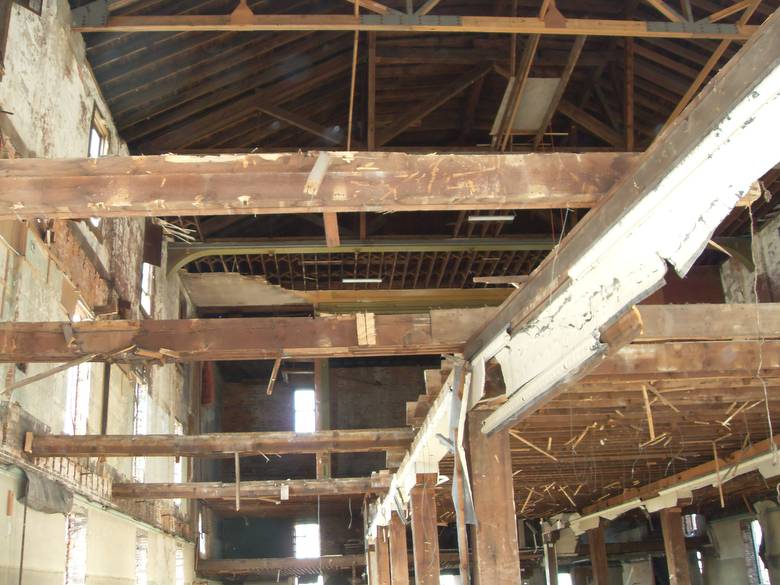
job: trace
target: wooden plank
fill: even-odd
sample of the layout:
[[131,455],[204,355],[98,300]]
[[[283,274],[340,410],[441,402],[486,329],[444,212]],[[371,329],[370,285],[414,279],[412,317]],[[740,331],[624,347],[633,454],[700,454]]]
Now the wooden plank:
[[328,173],[314,196],[303,192],[318,153],[222,155],[210,157],[172,155],[59,160],[31,159],[0,160],[0,219],[29,219],[41,216],[53,218],[201,215],[410,211],[593,207],[632,167],[638,155],[614,153],[574,153],[462,155],[422,155],[382,152],[331,153]]
[[591,566],[595,585],[609,585],[609,576],[606,546],[604,536],[604,529],[602,525],[587,531],[590,559],[591,557]]
[[[400,11],[394,9],[374,0],[359,0],[359,6],[377,14],[385,15],[394,14],[401,14]],[[346,0],[354,5],[355,0]]]
[[688,556],[682,524],[681,509],[674,507],[660,510],[660,516],[670,585],[691,585]]
[[278,374],[281,364],[281,358],[275,358],[271,374],[267,385],[266,394],[270,396],[273,392],[274,387]]
[[377,146],[382,146],[400,134],[414,124],[466,89],[475,82],[489,73],[492,69],[492,63],[483,63],[474,67],[441,89],[426,101],[410,108],[407,114],[400,116],[392,126],[380,130],[377,135]]
[[392,585],[410,585],[409,572],[409,562],[406,526],[397,513],[393,512],[388,526],[390,553],[390,562]]
[[482,410],[472,410],[468,416],[468,446],[473,502],[477,523],[472,533],[474,585],[481,585],[519,583],[521,574],[518,553],[518,542],[509,435],[508,431],[499,431],[488,437],[481,432],[482,424],[490,413]]
[[[241,500],[249,500],[256,498],[273,498],[282,500],[281,494],[284,489],[290,498],[327,496],[357,495],[377,492],[387,488],[390,476],[378,474],[369,478],[342,478],[293,480],[279,481],[242,481],[239,489]],[[235,484],[216,482],[170,483],[133,483],[113,483],[112,488],[112,496],[118,498],[141,499],[145,500],[174,499],[227,500],[234,498],[236,489]]]
[[77,32],[148,32],[247,31],[341,31],[459,33],[489,33],[614,36],[669,38],[746,40],[757,28],[744,25],[696,26],[691,23],[672,23],[645,21],[570,18],[562,22],[548,22],[540,18],[489,16],[456,16],[416,17],[406,22],[402,19],[382,19],[366,15],[356,21],[353,15],[281,14],[263,14],[236,21],[230,15],[122,16],[110,16],[104,24],[74,24],[73,30]]
[[29,453],[35,457],[128,457],[151,456],[232,457],[237,453],[246,455],[330,452],[339,453],[382,451],[395,448],[407,448],[413,437],[413,430],[406,428],[343,430],[317,431],[312,433],[276,432],[218,433],[198,435],[34,435]]
[[380,527],[377,536],[375,543],[376,560],[377,568],[376,574],[372,576],[372,585],[391,585],[390,547],[388,534],[386,527]]
[[440,581],[439,574],[440,566],[435,488],[438,477],[437,473],[417,474],[417,483],[411,490],[410,495],[412,532],[415,578],[415,585],[439,585]]
[[323,214],[326,243],[328,248],[338,248],[340,245],[340,237],[338,223],[338,214],[334,212],[327,212]]
[[634,40],[628,37],[625,41],[625,89],[624,93],[625,97],[624,103],[625,117],[625,143],[627,152],[635,150],[635,143],[634,96]]
[[321,138],[327,142],[334,145],[339,145],[344,142],[339,135],[331,131],[326,127],[316,123],[287,109],[271,104],[260,103],[256,105],[258,110],[270,116],[297,128],[301,129],[313,135]]
[[377,51],[377,42],[376,33],[368,33],[368,62],[367,85],[367,144],[368,150],[374,150],[376,147],[376,73]]
[[541,36],[535,33],[526,39],[521,60],[513,74],[513,81],[510,93],[506,101],[506,108],[502,110],[497,132],[493,142],[494,147],[502,151],[506,150],[511,139],[513,124],[519,110],[527,81],[529,77]]

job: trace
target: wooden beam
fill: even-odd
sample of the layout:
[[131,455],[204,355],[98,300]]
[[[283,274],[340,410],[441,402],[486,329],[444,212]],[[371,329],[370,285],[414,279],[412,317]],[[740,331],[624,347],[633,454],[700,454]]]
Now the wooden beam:
[[[384,15],[397,14],[402,14],[401,12],[374,0],[359,0],[358,2],[359,6],[377,14]],[[346,0],[354,5],[355,0]]]
[[600,525],[587,531],[590,558],[593,577],[595,585],[609,585],[609,577],[607,553],[604,535],[604,527]]
[[[731,40],[724,40],[720,42],[676,106],[668,118],[664,127],[665,128],[672,124],[690,102],[702,86],[708,79],[711,73],[717,66],[725,53],[731,45]],[[743,12],[738,21],[738,26],[746,24],[760,4],[762,0],[751,0],[750,6],[746,7]]]
[[365,566],[365,556],[361,554],[353,555],[325,556],[316,558],[304,559],[291,558],[225,559],[198,559],[197,574],[201,577],[228,577],[258,575],[270,575],[275,579],[278,573],[299,575],[303,572],[319,573],[320,572],[347,570],[355,566]]
[[371,581],[372,585],[391,585],[390,547],[387,527],[380,527],[377,536],[375,543],[376,561],[377,568],[376,575],[372,575]]
[[390,551],[390,562],[392,585],[410,585],[409,572],[409,563],[406,526],[400,517],[397,512],[393,512],[388,527]]
[[445,86],[423,103],[411,107],[408,112],[397,119],[394,125],[380,130],[377,135],[377,146],[382,146],[451,99],[462,92],[476,81],[489,73],[492,69],[492,63],[484,63],[474,67]]
[[722,9],[712,13],[703,20],[707,22],[717,22],[731,15],[746,9],[754,5],[756,0],[740,0]]
[[381,152],[331,153],[329,170],[316,194],[307,196],[303,190],[319,153],[254,154],[207,157],[174,155],[57,160],[35,159],[0,160],[0,219],[10,219],[150,216],[409,211],[592,207],[623,177],[637,159],[637,155],[614,153],[570,153],[486,155],[421,155]]
[[323,214],[326,243],[328,248],[337,248],[341,245],[338,223],[338,214],[335,212],[327,212]]
[[374,150],[376,147],[376,72],[377,50],[377,42],[376,33],[368,33],[368,62],[367,85],[367,146],[368,150]]
[[668,18],[671,22],[678,23],[686,22],[686,19],[678,12],[663,0],[644,0],[649,4],[655,8],[659,12]]
[[506,105],[502,112],[502,116],[499,122],[496,136],[494,138],[494,147],[505,152],[511,139],[514,120],[519,110],[527,81],[529,76],[540,40],[540,35],[532,34],[526,40],[521,60],[513,74],[513,81]]
[[284,108],[270,104],[261,104],[256,105],[258,110],[276,119],[307,132],[322,139],[331,144],[336,145],[344,144],[343,137],[327,128],[293,112]]
[[440,2],[440,0],[426,0],[422,6],[415,11],[415,15],[422,16],[429,14]]
[[534,150],[538,149],[541,143],[561,100],[584,47],[587,37],[583,36],[579,36],[575,38],[574,44],[570,52],[560,80],[537,133],[534,138],[533,145]]
[[413,437],[413,430],[405,428],[318,431],[313,433],[273,432],[218,433],[199,435],[33,435],[29,451],[33,457],[135,457],[152,456],[233,457],[236,452],[245,455],[308,453],[324,452],[341,453],[379,451],[408,447]]
[[440,567],[436,502],[435,488],[438,477],[438,473],[426,473],[417,475],[417,483],[411,490],[410,495],[415,581],[415,585],[439,585],[440,581],[439,575]]
[[278,374],[281,364],[282,358],[275,358],[271,374],[267,385],[266,392],[267,395],[272,395],[274,387]]
[[[243,481],[240,485],[240,496],[242,500],[250,500],[256,498],[273,498],[283,500],[282,491],[290,498],[329,496],[358,495],[377,492],[387,488],[389,484],[389,476],[377,474],[369,478],[343,478],[291,480],[281,481]],[[112,488],[112,497],[145,500],[173,499],[230,500],[235,496],[236,484],[216,482],[167,483],[113,483]]]
[[670,585],[691,585],[688,558],[680,508],[675,507],[660,510],[660,516]]
[[477,522],[472,534],[474,585],[521,583],[521,574],[518,553],[517,519],[515,511],[515,503],[509,435],[508,431],[500,431],[488,437],[481,432],[481,427],[490,412],[481,410],[473,410],[468,415],[468,449],[474,510]]
[[540,18],[489,16],[428,16],[393,19],[382,19],[371,15],[361,16],[357,21],[353,15],[281,14],[263,14],[235,21],[230,15],[110,16],[104,24],[74,24],[72,28],[77,32],[166,32],[231,31],[336,31],[458,33],[486,33],[647,37],[664,38],[747,40],[757,27],[743,25],[695,26],[691,23],[673,23],[644,21],[570,18],[562,22],[548,22]]
[[565,100],[561,100],[559,104],[558,110],[573,121],[589,132],[615,147],[621,149],[624,145],[624,140],[618,133],[609,126],[594,116]]
[[625,147],[627,151],[635,151],[635,145],[634,94],[634,40],[628,37],[625,41],[625,88],[624,93],[625,97],[624,101],[625,123]]
[[[376,345],[359,345],[358,319],[355,314],[332,315],[315,317],[288,317],[120,321],[89,321],[70,324],[62,322],[0,322],[0,363],[67,362],[87,356],[96,361],[127,361],[153,359],[178,362],[245,359],[318,358],[342,355],[417,355],[461,352],[468,339],[481,329],[484,322],[500,314],[500,307],[435,310],[423,313],[374,315]],[[673,372],[689,367],[704,368],[748,368],[757,346],[749,341],[762,338],[768,347],[775,347],[780,336],[780,303],[762,303],[757,306],[744,304],[642,305],[637,308],[642,324],[642,331],[633,345],[618,353],[600,367],[600,371],[627,371],[641,367],[643,372],[654,367]],[[67,325],[77,343],[69,344],[62,333]],[[765,359],[765,368],[776,367],[768,354]],[[756,311],[762,329],[756,332]],[[124,354],[116,353],[126,348],[135,348]],[[507,297],[505,292],[493,302]],[[487,302],[488,297],[479,297],[480,302]],[[725,346],[729,355],[720,354]]]

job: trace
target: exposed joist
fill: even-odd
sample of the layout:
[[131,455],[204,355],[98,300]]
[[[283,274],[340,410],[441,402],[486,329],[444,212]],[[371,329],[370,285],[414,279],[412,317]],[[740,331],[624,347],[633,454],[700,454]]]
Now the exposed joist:
[[615,147],[621,149],[624,145],[624,141],[618,132],[594,116],[571,103],[565,100],[560,100],[558,110],[563,114],[587,131]]
[[[288,498],[353,495],[372,493],[388,488],[390,476],[377,474],[369,478],[340,478],[275,481],[243,481],[240,485],[240,499],[267,498],[274,498],[282,501]],[[163,483],[133,483],[113,483],[112,488],[112,496],[118,498],[140,499],[144,500],[173,499],[229,500],[235,496],[236,484],[219,482]]]
[[501,364],[509,399],[487,420],[483,430],[489,433],[513,423],[595,366],[608,349],[602,338],[605,327],[625,314],[629,307],[661,286],[669,264],[683,276],[707,244],[712,233],[742,197],[751,183],[778,162],[771,131],[780,119],[780,13],[775,13],[716,77],[681,118],[665,130],[639,160],[637,166],[596,210],[588,214],[534,273],[527,283],[507,300],[490,323],[467,343],[466,352],[478,380],[483,363],[495,357]]
[[229,15],[121,16],[109,16],[105,23],[86,24],[76,23],[72,29],[78,32],[164,32],[231,31],[342,31],[458,33],[489,33],[567,35],[618,36],[669,38],[746,40],[757,27],[742,25],[695,25],[691,23],[674,23],[643,21],[592,19],[567,19],[563,22],[548,22],[540,18],[489,16],[419,16],[390,18],[380,15],[366,15],[356,19],[353,15],[277,14],[262,14],[236,20]]
[[686,22],[686,19],[682,15],[663,0],[644,0],[650,5],[654,7],[659,12],[669,19],[671,22],[680,23]]
[[342,453],[380,451],[409,447],[413,436],[410,428],[388,428],[383,429],[341,430],[318,431],[310,433],[271,432],[220,433],[196,435],[28,435],[24,446],[33,457],[55,457],[59,456],[88,457],[187,456],[192,457],[233,457],[236,452],[245,455],[310,453],[323,452]]
[[334,212],[327,212],[323,214],[323,218],[325,233],[326,244],[328,248],[339,248],[341,241],[338,223],[338,214]]
[[330,153],[328,172],[314,196],[303,192],[318,153],[253,154],[204,157],[181,155],[56,160],[32,159],[0,160],[0,219],[60,218],[189,215],[210,215],[388,211],[578,208],[593,207],[631,167],[638,155],[615,153],[585,153],[445,155],[361,152],[355,153]]
[[309,133],[322,139],[331,144],[338,145],[344,143],[343,137],[337,133],[296,113],[273,104],[257,104],[257,109],[261,112],[265,113],[272,117]]
[[365,555],[361,554],[349,555],[325,556],[316,558],[300,559],[291,557],[279,558],[233,559],[198,560],[197,572],[199,576],[217,578],[256,575],[271,575],[274,579],[280,574],[290,575],[313,574],[331,571],[348,570],[352,568],[365,566]]

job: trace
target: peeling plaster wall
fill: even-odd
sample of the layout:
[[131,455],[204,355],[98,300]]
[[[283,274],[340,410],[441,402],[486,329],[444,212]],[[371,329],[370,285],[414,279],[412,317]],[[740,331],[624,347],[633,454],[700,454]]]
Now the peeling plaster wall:
[[[86,58],[83,38],[70,30],[70,10],[67,0],[45,0],[41,17],[15,4],[12,10],[4,77],[0,81],[0,108],[14,115],[0,114],[1,157],[86,158],[93,111],[98,110],[109,128],[109,155],[127,155],[127,147],[119,136]],[[113,293],[125,307],[124,317],[139,318],[144,219],[103,219],[97,233],[84,221],[51,223],[0,222],[0,321],[68,321],[77,298],[92,309],[108,300]],[[141,527],[149,534],[149,584],[174,585],[176,539],[112,511],[79,500],[88,513],[87,581],[88,585],[131,584],[135,582],[135,531]],[[63,583],[65,535],[65,517],[27,511],[24,583],[30,585]],[[172,433],[176,417],[187,427],[192,414],[186,369],[171,365],[151,367],[149,432]],[[68,373],[64,372],[16,390],[11,399],[57,434],[63,431]],[[110,368],[106,428],[108,434],[132,434],[135,382],[116,366]],[[14,500],[12,514],[0,510],[0,585],[17,584],[21,548],[23,506]],[[104,404],[104,364],[88,364],[91,373],[87,433],[101,433]],[[155,290],[155,317],[179,317],[179,287],[177,275],[169,280],[159,270]],[[47,370],[52,364],[0,365],[1,386]],[[173,481],[173,458],[155,458],[147,460],[146,481]],[[15,498],[24,487],[17,471],[0,471],[0,495],[5,509],[6,493]],[[185,584],[193,581],[194,545],[185,542]],[[108,462],[120,476],[131,476],[131,458],[111,458]],[[39,235],[50,228],[49,239]]]
[[[756,235],[754,249],[755,260],[758,276],[758,287],[759,299],[763,302],[780,301],[780,214],[764,226]],[[754,288],[754,273],[737,259],[731,258],[724,263],[721,268],[721,276],[726,302],[731,303],[749,303],[755,301]]]
[[[190,583],[194,578],[193,563],[194,545],[132,521],[114,512],[103,509],[77,497],[73,505],[87,512],[87,540],[86,585],[133,585],[135,581],[135,552],[136,530],[145,530],[149,540],[148,585],[175,585],[175,553],[177,546],[181,546],[184,554],[184,583]],[[25,530],[24,543],[23,582],[27,585],[61,585],[64,580],[66,539],[65,516],[61,514],[46,514],[28,509],[25,528],[24,505],[14,499],[10,515],[6,514],[4,497],[4,509],[0,519],[0,585],[17,585],[22,554],[22,530]],[[20,471],[0,468],[0,491],[4,496],[9,490],[17,494],[24,487]]]

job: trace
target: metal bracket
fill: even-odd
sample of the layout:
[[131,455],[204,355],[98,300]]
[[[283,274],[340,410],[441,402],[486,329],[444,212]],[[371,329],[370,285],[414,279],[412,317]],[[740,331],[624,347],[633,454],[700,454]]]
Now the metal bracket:
[[360,18],[361,24],[372,26],[392,25],[393,26],[433,26],[437,27],[448,26],[457,26],[461,25],[461,16],[441,16],[423,15],[425,16],[402,14],[388,14],[384,15],[374,14],[370,15],[362,15]]
[[72,27],[102,26],[107,24],[109,16],[108,4],[107,0],[94,0],[94,1],[72,10]]
[[647,30],[653,32],[680,33],[693,33],[735,35],[740,32],[734,24],[716,23],[712,23],[699,21],[691,23],[687,22],[676,23],[672,22],[652,21],[647,23]]

